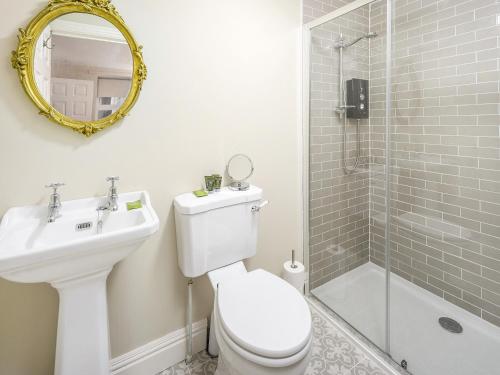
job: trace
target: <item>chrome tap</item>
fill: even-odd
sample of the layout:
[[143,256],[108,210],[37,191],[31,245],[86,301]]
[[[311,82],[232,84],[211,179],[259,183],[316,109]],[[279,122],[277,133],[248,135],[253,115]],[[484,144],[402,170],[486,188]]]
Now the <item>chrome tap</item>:
[[65,185],[64,183],[53,183],[49,185],[44,186],[47,188],[52,188],[53,190],[52,194],[51,194],[49,203],[48,208],[48,212],[47,223],[51,223],[55,222],[58,217],[60,217],[59,211],[60,211],[61,206],[60,195],[58,192],[58,188]]
[[116,185],[116,181],[120,181],[118,176],[111,176],[105,180],[111,182],[111,184],[107,198],[107,199],[104,205],[98,208],[98,210],[103,211],[101,210],[117,211],[118,209],[118,197]]

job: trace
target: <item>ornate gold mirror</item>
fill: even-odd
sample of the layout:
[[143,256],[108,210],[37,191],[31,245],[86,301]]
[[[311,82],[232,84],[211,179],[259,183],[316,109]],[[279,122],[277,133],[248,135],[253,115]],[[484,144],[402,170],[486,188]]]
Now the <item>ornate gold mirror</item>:
[[84,135],[89,136],[113,124],[127,115],[137,100],[147,72],[143,59],[141,49],[110,0],[50,0],[46,8],[33,18],[25,29],[19,29],[19,44],[17,50],[12,52],[12,65],[17,71],[24,89],[43,115],[60,125],[70,128]]

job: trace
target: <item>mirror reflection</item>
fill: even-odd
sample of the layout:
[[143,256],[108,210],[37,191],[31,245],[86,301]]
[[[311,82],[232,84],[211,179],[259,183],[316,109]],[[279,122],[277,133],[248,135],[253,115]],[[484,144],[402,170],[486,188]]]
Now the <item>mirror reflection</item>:
[[133,68],[133,58],[129,47],[122,33],[112,24],[103,18],[93,15],[81,13],[71,13],[62,16],[52,21],[41,34],[37,42],[34,61],[34,74],[37,87],[44,98],[49,103],[59,112],[73,119],[83,121],[95,121],[108,117],[120,108],[129,94],[132,80]]

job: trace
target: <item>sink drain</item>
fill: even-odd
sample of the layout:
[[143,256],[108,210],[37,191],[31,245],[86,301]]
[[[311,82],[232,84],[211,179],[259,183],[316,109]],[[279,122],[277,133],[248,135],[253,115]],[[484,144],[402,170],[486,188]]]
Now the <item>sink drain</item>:
[[447,317],[440,317],[439,319],[439,323],[441,327],[448,331],[452,333],[462,333],[463,329],[461,325],[455,320],[451,318]]

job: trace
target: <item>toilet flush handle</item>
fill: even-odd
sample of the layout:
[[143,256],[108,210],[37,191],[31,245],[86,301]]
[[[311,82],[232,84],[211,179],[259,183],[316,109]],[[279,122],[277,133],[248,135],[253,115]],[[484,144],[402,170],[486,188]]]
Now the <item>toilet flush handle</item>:
[[265,206],[270,203],[269,202],[268,200],[265,200],[260,203],[260,204],[252,206],[251,210],[253,213],[258,212]]

